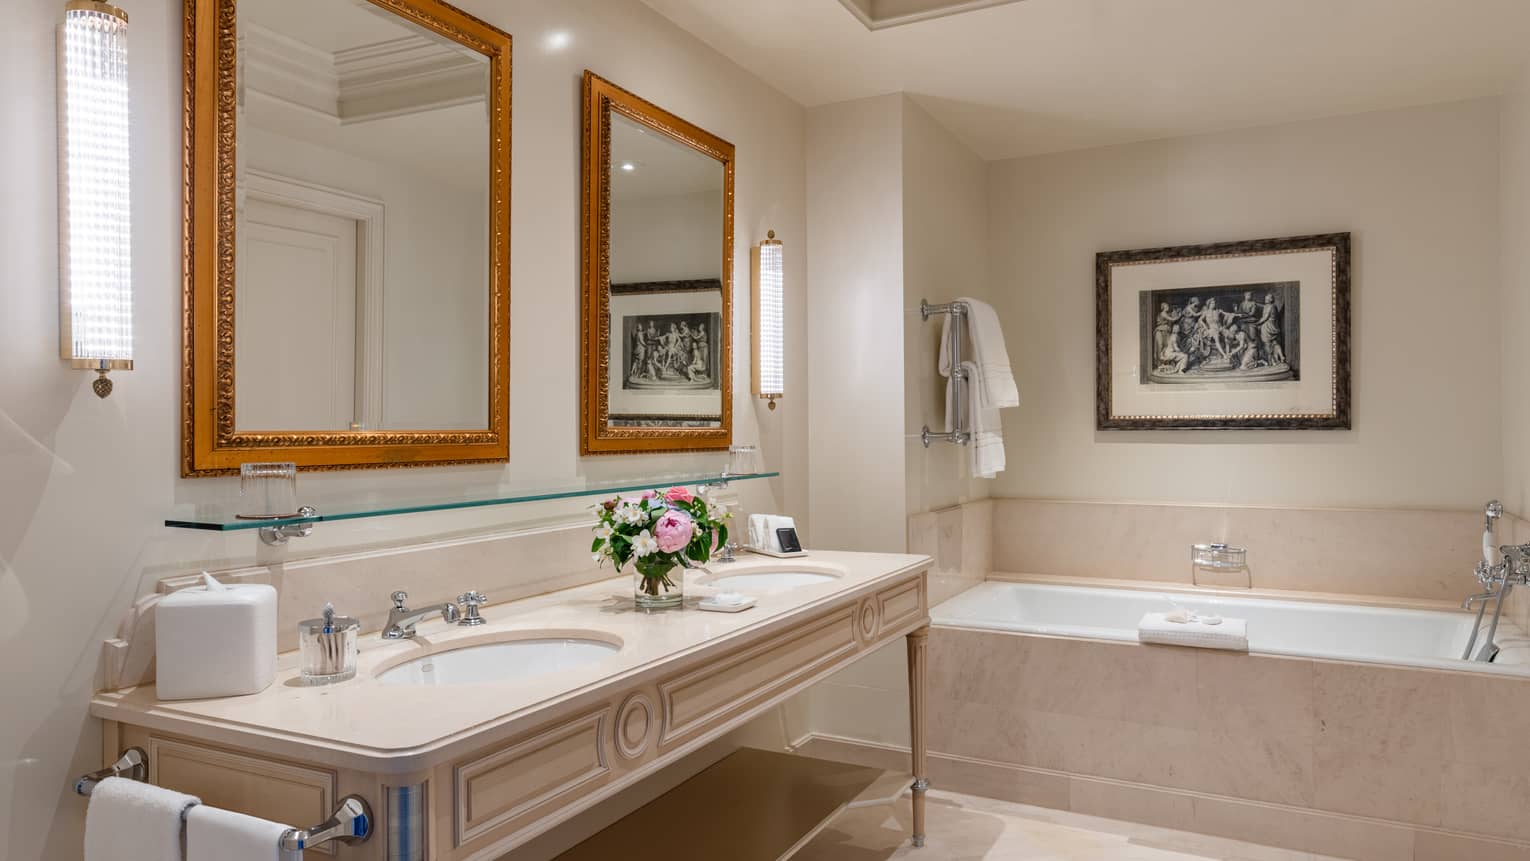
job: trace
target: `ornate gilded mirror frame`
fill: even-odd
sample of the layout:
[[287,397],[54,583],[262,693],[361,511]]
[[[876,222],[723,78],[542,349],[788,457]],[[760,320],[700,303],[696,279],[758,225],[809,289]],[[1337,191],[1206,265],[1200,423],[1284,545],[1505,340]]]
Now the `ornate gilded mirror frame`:
[[432,465],[507,460],[510,314],[511,36],[439,0],[367,0],[376,6],[485,56],[489,65],[488,266],[488,426],[486,430],[433,430],[237,432],[234,417],[234,345],[237,63],[236,0],[183,0],[183,271],[182,472],[186,477],[236,473],[243,462],[290,461],[308,470]]
[[[583,235],[581,455],[662,453],[727,449],[732,442],[732,321],[735,147],[730,143],[587,70],[583,79]],[[721,419],[717,427],[611,426],[609,409],[611,316],[610,312],[611,118],[615,113],[718,161],[722,168],[721,328],[722,336],[720,367]]]

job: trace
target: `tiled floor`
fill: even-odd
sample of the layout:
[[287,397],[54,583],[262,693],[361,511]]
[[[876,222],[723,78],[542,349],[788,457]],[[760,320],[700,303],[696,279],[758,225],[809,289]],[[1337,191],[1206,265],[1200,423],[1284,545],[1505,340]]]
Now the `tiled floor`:
[[1236,841],[945,792],[930,791],[928,806],[928,843],[922,850],[909,846],[910,802],[906,795],[895,808],[879,807],[846,812],[794,857],[794,861],[1070,861],[1316,861],[1338,861],[1324,856],[1260,846]]

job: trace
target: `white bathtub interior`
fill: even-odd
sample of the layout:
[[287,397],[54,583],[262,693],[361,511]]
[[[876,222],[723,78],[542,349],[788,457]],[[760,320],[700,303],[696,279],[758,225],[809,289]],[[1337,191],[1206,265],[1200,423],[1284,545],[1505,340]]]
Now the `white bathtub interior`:
[[[1249,597],[1080,586],[986,581],[932,608],[933,623],[946,626],[1136,642],[1138,622],[1145,613],[1171,611],[1176,604],[1197,612],[1247,620],[1250,652],[1462,669],[1510,669],[1502,660],[1494,665],[1460,660],[1476,615],[1442,610],[1421,610]],[[1499,627],[1499,644],[1524,636],[1505,619]]]

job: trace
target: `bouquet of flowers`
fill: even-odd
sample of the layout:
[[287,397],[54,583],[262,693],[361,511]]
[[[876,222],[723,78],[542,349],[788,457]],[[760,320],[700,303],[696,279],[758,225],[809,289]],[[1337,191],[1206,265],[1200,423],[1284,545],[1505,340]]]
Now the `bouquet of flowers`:
[[648,491],[640,497],[618,497],[592,507],[598,518],[592,550],[598,563],[610,560],[619,571],[631,561],[641,581],[640,592],[653,597],[681,587],[670,577],[674,569],[692,567],[691,563],[705,563],[715,549],[728,541],[727,522],[732,516],[723,505],[678,486],[664,491]]

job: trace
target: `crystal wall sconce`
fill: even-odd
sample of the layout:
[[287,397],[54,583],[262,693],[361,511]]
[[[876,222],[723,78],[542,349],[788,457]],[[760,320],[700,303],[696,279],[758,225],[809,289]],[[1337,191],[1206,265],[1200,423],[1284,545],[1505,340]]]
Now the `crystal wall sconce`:
[[770,410],[776,409],[775,399],[784,396],[784,267],[782,242],[776,238],[772,229],[767,238],[751,251],[751,268],[753,299],[752,323],[755,352],[753,367],[753,391],[756,396],[767,400]]
[[133,368],[129,156],[129,123],[126,37],[128,17],[124,11],[100,0],[69,0],[58,36],[59,75],[60,271],[60,356],[75,368],[97,371],[94,394],[105,399],[113,389],[107,372]]

